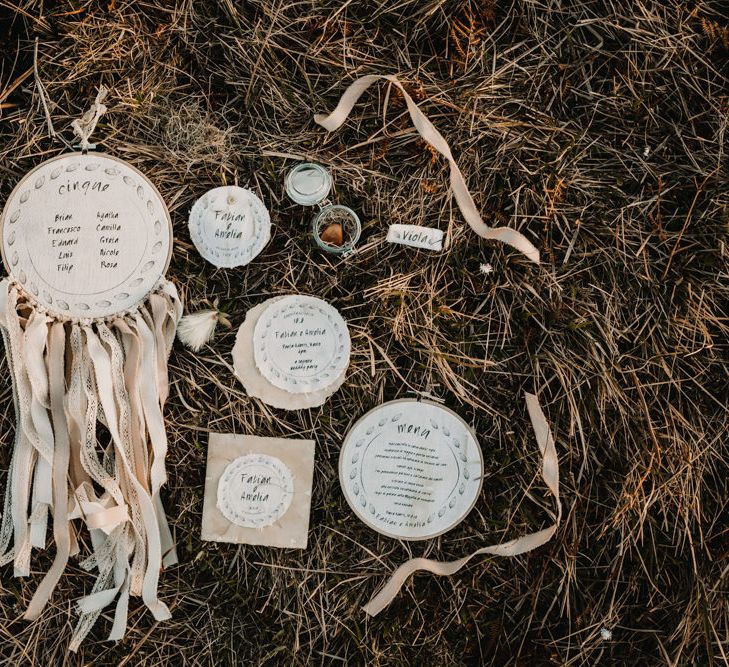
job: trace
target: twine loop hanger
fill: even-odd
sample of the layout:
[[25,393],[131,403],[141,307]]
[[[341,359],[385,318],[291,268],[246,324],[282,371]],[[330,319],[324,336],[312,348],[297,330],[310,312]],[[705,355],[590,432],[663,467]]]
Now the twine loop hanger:
[[102,115],[107,112],[107,107],[102,103],[108,93],[108,88],[102,85],[99,89],[94,102],[89,110],[87,110],[80,119],[75,119],[72,124],[73,132],[80,140],[78,145],[73,147],[79,147],[84,154],[96,148],[96,144],[90,143],[89,139]]

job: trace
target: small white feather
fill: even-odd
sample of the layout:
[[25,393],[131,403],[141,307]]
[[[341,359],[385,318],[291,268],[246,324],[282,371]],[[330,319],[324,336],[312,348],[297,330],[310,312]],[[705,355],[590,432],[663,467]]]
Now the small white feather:
[[183,316],[178,324],[177,335],[178,339],[187,347],[196,352],[212,339],[219,319],[219,314],[217,310],[205,310]]

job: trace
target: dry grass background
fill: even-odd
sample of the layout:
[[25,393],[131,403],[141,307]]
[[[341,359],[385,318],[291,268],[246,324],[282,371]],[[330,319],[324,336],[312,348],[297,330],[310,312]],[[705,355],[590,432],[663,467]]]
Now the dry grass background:
[[[400,0],[396,2],[81,1],[0,0],[0,194],[6,196],[22,174],[72,141],[69,122],[87,107],[102,82],[110,87],[109,110],[95,134],[101,148],[143,169],[163,192],[176,227],[171,275],[191,311],[218,300],[234,325],[197,356],[176,346],[171,359],[172,394],[166,419],[171,442],[166,502],[182,562],[161,577],[161,596],[172,608],[174,620],[158,625],[134,603],[127,638],[116,646],[103,641],[111,623],[105,615],[77,657],[64,654],[75,617],[70,602],[90,589],[93,578],[73,564],[44,616],[29,626],[19,618],[50,558],[40,558],[30,581],[15,580],[4,567],[0,592],[0,657],[9,665],[409,664],[726,665],[729,651],[728,397],[727,128],[729,121],[729,11],[722,1],[592,0]],[[481,503],[459,528],[429,543],[401,543],[380,537],[355,519],[340,493],[336,469],[341,439],[354,419],[383,400],[424,392],[440,398],[476,426],[488,467]],[[207,437],[210,430],[315,438],[318,446],[309,548],[303,552],[206,543],[199,540]],[[286,413],[248,399],[230,370],[230,351],[246,310],[271,294],[313,293],[334,303],[350,322],[354,351],[348,383],[320,409]],[[479,559],[452,579],[418,575],[379,618],[367,620],[359,608],[383,582],[383,573],[413,554],[449,558],[548,524],[551,501],[537,477],[538,461],[521,397],[522,390],[537,391],[556,433],[567,512],[555,541],[517,559]],[[312,112],[330,110],[353,76],[397,72],[427,114],[449,139],[485,219],[519,228],[542,249],[543,264],[536,268],[510,249],[480,240],[466,227],[449,194],[445,166],[413,132],[401,98],[381,84],[366,94],[344,130],[330,136],[313,123]],[[210,187],[235,182],[256,188],[272,211],[274,234],[265,252],[248,267],[224,272],[204,263],[191,244],[185,222],[192,202]],[[360,250],[344,260],[328,260],[311,247],[308,211],[286,201],[283,173],[303,157],[327,164],[335,176],[336,199],[359,211],[365,224]],[[390,222],[416,222],[446,229],[451,247],[436,255],[388,245],[383,238]],[[1,388],[0,485],[3,489],[15,425],[6,368]],[[42,83],[58,138],[50,139],[40,94]]]

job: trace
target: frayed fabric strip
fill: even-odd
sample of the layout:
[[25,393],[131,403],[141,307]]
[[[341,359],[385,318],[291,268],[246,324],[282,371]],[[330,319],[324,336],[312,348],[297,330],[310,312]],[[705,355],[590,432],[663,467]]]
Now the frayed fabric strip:
[[[110,640],[124,637],[130,596],[141,596],[157,621],[170,618],[169,610],[156,594],[161,567],[177,562],[174,547],[159,493],[166,480],[165,461],[167,443],[162,412],[168,391],[167,362],[182,308],[173,284],[164,282],[136,309],[107,321],[62,322],[37,309],[13,281],[0,282],[0,321],[13,382],[17,427],[0,533],[0,563],[14,562],[15,576],[28,576],[32,549],[45,546],[47,517],[52,517],[55,558],[29,604],[24,618],[35,620],[47,605],[71,555],[79,550],[71,522],[82,519],[89,532],[93,553],[81,563],[83,568],[98,570],[97,580],[90,594],[78,602],[79,619],[68,648],[76,651],[104,608],[117,600]],[[107,448],[97,441],[97,423],[103,423],[112,438]]]
[[505,227],[490,227],[483,221],[468,189],[463,175],[458,166],[446,140],[415,103],[397,78],[392,75],[366,75],[354,81],[343,94],[336,108],[329,115],[315,114],[315,121],[329,132],[333,132],[344,123],[361,95],[375,82],[382,79],[387,80],[397,87],[404,97],[411,119],[420,136],[424,139],[448,161],[450,169],[450,184],[457,203],[466,221],[477,234],[485,239],[496,240],[512,246],[538,265],[540,261],[539,251],[529,240],[516,230]]
[[554,496],[557,510],[554,524],[537,532],[500,544],[484,547],[458,560],[446,562],[423,558],[415,558],[405,562],[396,569],[384,586],[362,609],[369,615],[376,616],[391,603],[410,576],[420,571],[426,571],[439,576],[449,576],[455,574],[473,558],[480,555],[490,555],[506,557],[519,555],[535,549],[549,542],[556,532],[561,519],[562,510],[559,492],[559,474],[558,459],[554,441],[550,427],[535,395],[526,393],[525,397],[527,408],[542,459],[541,477]]

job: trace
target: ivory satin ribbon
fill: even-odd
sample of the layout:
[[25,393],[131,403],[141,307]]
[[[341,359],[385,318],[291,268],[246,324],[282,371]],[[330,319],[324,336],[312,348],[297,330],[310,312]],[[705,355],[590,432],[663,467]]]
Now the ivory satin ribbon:
[[[559,479],[558,460],[551,430],[535,395],[526,392],[525,397],[527,408],[542,458],[542,478],[554,497],[557,511],[554,525],[536,532],[501,544],[484,547],[463,558],[454,561],[444,562],[423,558],[414,558],[398,567],[384,586],[363,609],[367,614],[375,616],[390,604],[410,576],[419,571],[426,571],[441,576],[448,576],[457,572],[476,556],[487,554],[498,556],[516,556],[535,549],[549,541],[554,535],[561,520],[562,510],[559,493]],[[420,136],[446,158],[450,167],[450,183],[457,203],[465,219],[474,231],[483,238],[502,242],[514,247],[535,263],[539,263],[539,252],[530,241],[514,229],[502,227],[490,227],[485,224],[478,211],[461,172],[445,139],[414,102],[397,78],[391,75],[366,75],[354,81],[345,91],[336,107],[329,115],[315,114],[315,121],[330,132],[335,131],[345,122],[360,96],[376,81],[384,79],[396,86],[404,97],[411,119]]]
[[[173,284],[164,282],[138,307],[111,320],[58,321],[30,303],[13,281],[0,280],[0,323],[12,377],[17,421],[16,438],[0,529],[0,564],[13,562],[16,577],[30,574],[31,549],[45,547],[48,517],[52,516],[56,558],[35,592],[24,617],[36,620],[48,602],[70,558],[80,550],[71,521],[81,518],[89,531],[93,552],[80,563],[84,569],[99,571],[91,593],[78,601],[79,619],[68,649],[75,652],[106,605],[117,600],[110,640],[122,639],[126,628],[130,596],[140,596],[157,621],[170,618],[170,611],[157,595],[161,567],[177,562],[174,545],[159,494],[167,478],[164,463],[167,447],[162,410],[168,393],[167,362],[182,307]],[[97,437],[97,422],[105,425],[112,442],[102,444]]]
[[345,122],[358,99],[370,85],[381,79],[389,81],[400,90],[404,98],[411,118],[416,129],[420,135],[425,140],[447,159],[450,167],[450,183],[457,203],[465,219],[474,231],[483,238],[498,241],[510,245],[521,252],[533,262],[540,263],[539,252],[529,240],[516,230],[505,227],[489,227],[482,219],[467,187],[463,176],[453,156],[447,141],[417,106],[398,79],[392,75],[366,75],[354,81],[345,91],[335,109],[329,115],[315,114],[315,121],[330,132],[335,131]]
[[385,585],[362,609],[369,615],[375,616],[391,603],[410,576],[419,571],[426,571],[439,576],[449,576],[455,574],[473,558],[479,555],[516,556],[535,549],[549,541],[555,534],[561,519],[562,510],[559,492],[559,477],[558,460],[554,440],[547,421],[535,395],[526,393],[525,397],[527,408],[542,458],[542,478],[554,497],[557,511],[555,523],[549,527],[507,542],[482,548],[458,560],[446,562],[423,558],[414,558],[404,563],[397,568]]

